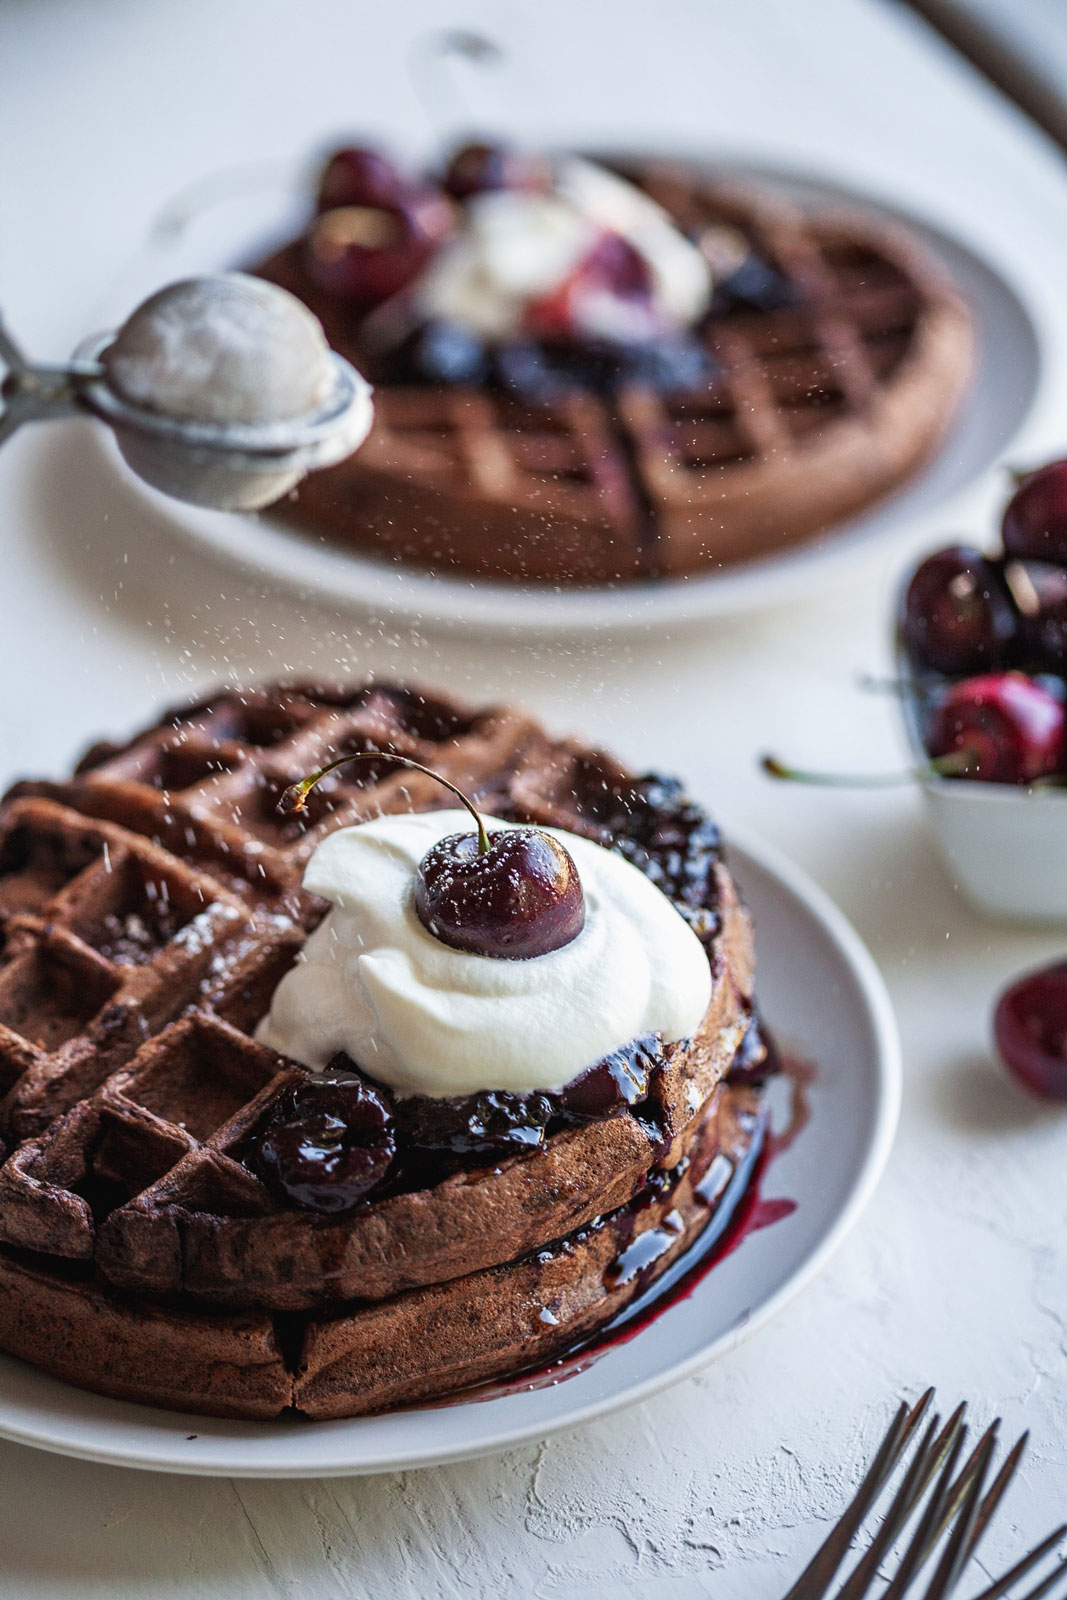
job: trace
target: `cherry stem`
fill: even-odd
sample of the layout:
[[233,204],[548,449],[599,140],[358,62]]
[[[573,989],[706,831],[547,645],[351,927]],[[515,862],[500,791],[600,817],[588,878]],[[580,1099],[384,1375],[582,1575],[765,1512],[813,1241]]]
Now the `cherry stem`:
[[278,802],[277,809],[282,814],[300,813],[306,810],[307,796],[319,781],[332,772],[350,762],[387,759],[434,779],[458,798],[473,818],[477,828],[479,856],[490,851],[490,840],[483,818],[469,798],[452,782],[426,766],[408,757],[386,751],[369,751],[350,754],[333,760],[287,788]]
[[911,679],[904,677],[886,677],[862,671],[856,678],[857,687],[863,692],[871,694],[882,694],[900,698],[921,692],[920,687]]
[[964,775],[973,768],[976,753],[966,749],[960,749],[932,759],[922,766],[895,773],[879,774],[836,774],[807,771],[790,767],[772,755],[764,755],[760,761],[761,768],[769,776],[781,780],[821,786],[871,788],[889,787],[925,778]]

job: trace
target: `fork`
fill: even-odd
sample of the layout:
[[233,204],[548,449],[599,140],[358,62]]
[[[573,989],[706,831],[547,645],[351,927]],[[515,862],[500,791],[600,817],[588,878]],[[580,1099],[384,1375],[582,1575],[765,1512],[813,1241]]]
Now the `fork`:
[[[940,1416],[930,1414],[935,1391],[929,1389],[914,1406],[901,1404],[859,1488],[840,1519],[784,1600],[828,1600],[835,1580],[867,1518],[918,1437],[919,1442],[871,1544],[834,1594],[834,1600],[863,1600],[872,1593],[884,1563],[894,1551],[914,1513],[926,1502],[887,1587],[880,1591],[880,1600],[902,1600],[905,1595],[917,1595],[919,1575],[944,1538],[942,1553],[922,1600],[945,1600],[956,1588],[1023,1457],[1028,1435],[1020,1436],[986,1490],[998,1440],[999,1418],[993,1421],[960,1467],[968,1430],[965,1424],[966,1405],[961,1405],[942,1427]],[[972,1600],[999,1600],[1055,1550],[1067,1533],[1067,1523],[1049,1535]],[[1060,1558],[1052,1571],[1016,1600],[1041,1600],[1056,1593],[1058,1600],[1067,1600],[1067,1584],[1059,1584],[1067,1569],[1067,1558]]]

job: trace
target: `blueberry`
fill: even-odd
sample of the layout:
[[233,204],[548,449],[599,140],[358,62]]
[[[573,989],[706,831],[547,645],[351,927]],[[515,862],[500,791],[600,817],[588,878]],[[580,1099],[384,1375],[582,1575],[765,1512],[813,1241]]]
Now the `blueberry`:
[[459,325],[440,321],[419,325],[393,352],[391,364],[398,377],[408,381],[453,386],[477,386],[484,381],[488,373],[488,361],[485,347],[475,335]]
[[712,355],[695,340],[682,334],[645,346],[636,347],[631,357],[631,369],[636,380],[663,393],[705,390],[715,382],[721,372]]
[[536,404],[555,400],[575,386],[551,360],[543,347],[532,341],[515,341],[500,346],[495,352],[494,363],[495,376],[503,388],[515,394],[517,398]]
[[711,308],[712,314],[721,314],[737,309],[761,311],[771,311],[790,308],[798,303],[798,297],[792,284],[782,273],[754,251],[749,253],[741,263],[727,278],[716,284]]

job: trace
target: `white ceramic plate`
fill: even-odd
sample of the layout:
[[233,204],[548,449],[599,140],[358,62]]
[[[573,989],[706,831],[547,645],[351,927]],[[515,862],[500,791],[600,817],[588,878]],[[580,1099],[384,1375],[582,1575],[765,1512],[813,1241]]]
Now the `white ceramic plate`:
[[[950,269],[971,304],[976,321],[978,364],[974,383],[948,440],[933,462],[899,493],[823,538],[787,552],[691,578],[584,590],[518,587],[407,571],[395,563],[341,550],[314,536],[298,535],[270,517],[228,514],[187,506],[156,493],[126,472],[103,429],[98,432],[135,500],[180,533],[245,570],[352,607],[428,623],[460,624],[486,631],[555,633],[595,629],[626,629],[719,616],[786,601],[846,576],[874,543],[904,529],[935,528],[952,516],[952,503],[1007,453],[1034,405],[1040,388],[1041,312],[1010,270],[991,261],[981,246],[972,246],[893,206],[880,205],[844,187],[776,170],[721,162],[716,168],[783,190],[809,204],[858,204],[914,229]],[[105,320],[119,321],[143,294],[172,278],[250,259],[258,237],[279,234],[277,194],[228,201],[225,209],[199,214],[176,246],[151,253],[125,275],[103,310]],[[291,210],[280,234],[294,230]]]
[[771,1164],[763,1194],[795,1201],[793,1214],[753,1234],[715,1266],[688,1297],[678,1300],[632,1339],[609,1349],[585,1370],[552,1387],[365,1419],[329,1422],[240,1423],[166,1412],[81,1392],[8,1358],[0,1358],[0,1436],[53,1451],[103,1462],[192,1474],[291,1477],[358,1474],[428,1465],[502,1450],[649,1396],[726,1353],[780,1310],[815,1276],[859,1217],[887,1159],[898,1115],[900,1091],[899,1047],[890,1001],[872,959],[844,917],[801,872],[763,847],[733,845],[731,862],[757,922],[760,999],[769,1021],[790,1047],[818,1064],[809,1123],[791,1148]]

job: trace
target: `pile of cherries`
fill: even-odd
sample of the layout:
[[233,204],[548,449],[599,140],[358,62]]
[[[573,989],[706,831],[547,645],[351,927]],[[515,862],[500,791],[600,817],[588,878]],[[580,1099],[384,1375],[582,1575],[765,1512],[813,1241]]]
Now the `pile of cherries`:
[[[353,146],[337,149],[322,170],[315,201],[315,214],[300,244],[303,267],[312,286],[340,304],[368,333],[363,342],[382,351],[377,379],[435,385],[494,386],[537,404],[578,388],[610,392],[622,382],[638,382],[665,391],[707,387],[717,373],[704,344],[688,330],[666,327],[655,311],[651,268],[624,236],[604,228],[567,278],[528,307],[520,336],[490,344],[461,324],[420,317],[412,291],[438,252],[463,229],[466,204],[490,192],[547,193],[553,185],[548,160],[495,145],[469,144],[456,151],[438,174],[409,173],[376,149]],[[738,310],[769,310],[794,303],[793,285],[737,234],[726,267],[716,271],[716,243],[709,232],[708,254],[713,266],[715,294],[708,314],[721,317]],[[583,326],[582,307],[589,292],[613,296],[634,328],[632,338],[606,340]]]
[[1005,510],[1002,526],[1003,553],[993,556],[961,544],[928,556],[916,570],[907,589],[901,626],[902,643],[919,683],[926,750],[945,776],[1024,785],[1067,777],[1065,686],[1067,675],[1067,461],[1061,459],[1023,476]]

